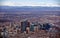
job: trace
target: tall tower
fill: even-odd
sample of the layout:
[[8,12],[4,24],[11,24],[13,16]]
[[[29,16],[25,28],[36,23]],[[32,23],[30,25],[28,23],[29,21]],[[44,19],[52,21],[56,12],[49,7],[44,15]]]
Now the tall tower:
[[34,29],[34,24],[31,24],[30,27],[30,31],[32,31],[33,33]]
[[38,32],[38,26],[36,24],[34,27],[34,32]]
[[21,32],[27,31],[25,30],[27,29],[25,28],[30,27],[30,22],[29,24],[28,20],[25,20],[21,22]]

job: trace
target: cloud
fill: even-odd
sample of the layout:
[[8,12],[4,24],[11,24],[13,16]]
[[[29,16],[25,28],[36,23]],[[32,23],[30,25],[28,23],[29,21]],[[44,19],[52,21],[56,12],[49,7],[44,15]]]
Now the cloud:
[[6,2],[1,2],[0,6],[46,6],[51,7],[56,6],[60,7],[60,5],[56,3],[46,3],[42,2],[38,3],[40,2],[37,3],[27,2],[13,2],[10,1]]
[[12,2],[7,1],[9,2],[1,2],[0,6],[14,6],[16,4]]

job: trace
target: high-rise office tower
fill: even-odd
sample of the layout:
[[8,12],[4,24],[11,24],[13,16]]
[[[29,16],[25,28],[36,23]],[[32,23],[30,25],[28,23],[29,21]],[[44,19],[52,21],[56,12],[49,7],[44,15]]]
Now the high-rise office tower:
[[30,27],[30,31],[32,31],[33,33],[34,29],[34,24],[31,24]]
[[38,32],[38,26],[34,26],[34,32]]
[[25,20],[21,22],[21,32],[22,32],[26,31],[26,27],[30,27],[30,22],[27,21],[29,20]]
[[51,26],[49,23],[44,23],[46,24],[43,24],[45,30],[49,30]]
[[41,30],[42,30],[42,24],[39,23],[38,25],[38,29]]
[[3,38],[2,33],[2,29],[0,29],[0,38]]
[[30,33],[30,28],[28,27],[26,27],[26,34]]

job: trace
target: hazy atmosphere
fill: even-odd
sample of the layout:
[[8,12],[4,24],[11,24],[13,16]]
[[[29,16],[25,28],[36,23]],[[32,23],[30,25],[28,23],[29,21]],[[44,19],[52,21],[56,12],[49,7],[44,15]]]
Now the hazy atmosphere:
[[60,38],[60,0],[0,0],[0,38]]
[[60,6],[60,0],[0,0],[0,4],[1,2],[0,6]]

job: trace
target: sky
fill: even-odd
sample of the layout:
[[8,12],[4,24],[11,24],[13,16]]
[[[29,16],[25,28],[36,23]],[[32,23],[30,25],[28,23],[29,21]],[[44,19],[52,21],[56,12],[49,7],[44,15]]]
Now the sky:
[[59,6],[60,8],[60,0],[0,0],[0,6]]

